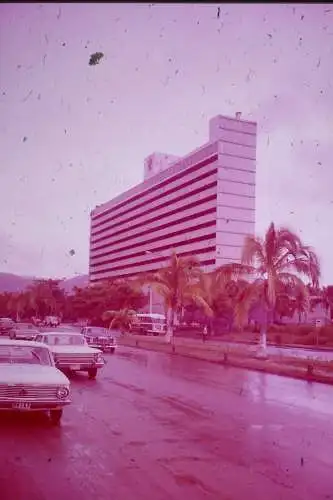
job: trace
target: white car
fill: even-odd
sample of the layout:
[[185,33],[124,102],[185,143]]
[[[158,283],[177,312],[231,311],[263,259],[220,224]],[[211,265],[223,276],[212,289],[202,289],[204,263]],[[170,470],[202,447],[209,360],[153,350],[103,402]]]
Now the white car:
[[101,350],[89,347],[84,337],[81,333],[70,333],[67,331],[57,331],[45,332],[38,335],[37,340],[48,345],[53,355],[56,366],[61,370],[76,371],[83,371],[87,372],[90,379],[95,379],[97,374],[98,369],[102,368],[106,361],[103,359]]
[[60,325],[60,321],[58,317],[56,316],[46,316],[43,322],[43,326],[50,327],[56,327]]
[[37,411],[48,412],[52,423],[56,425],[60,423],[64,406],[70,404],[70,383],[68,379],[61,371],[56,368],[52,355],[48,347],[44,344],[32,341],[24,341],[5,339],[0,339],[0,410],[19,411]]
[[10,330],[9,335],[9,336],[12,340],[16,339],[17,340],[35,340],[37,335],[38,335],[39,331],[32,323],[15,323],[14,327]]

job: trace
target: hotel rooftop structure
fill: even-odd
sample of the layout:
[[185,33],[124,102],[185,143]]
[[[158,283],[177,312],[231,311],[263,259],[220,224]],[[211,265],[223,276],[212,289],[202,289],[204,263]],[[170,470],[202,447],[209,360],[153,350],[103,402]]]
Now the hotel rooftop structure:
[[240,261],[242,246],[246,235],[255,233],[256,137],[258,128],[255,122],[243,120],[239,112],[235,117],[217,116],[209,121],[209,142],[181,158],[161,153],[153,153],[145,160],[143,182],[105,203],[96,207],[91,213],[90,252],[89,272],[91,284],[106,279],[134,277],[141,273],[157,270],[166,264],[173,249],[180,256],[197,256],[204,270],[209,271],[225,263]]

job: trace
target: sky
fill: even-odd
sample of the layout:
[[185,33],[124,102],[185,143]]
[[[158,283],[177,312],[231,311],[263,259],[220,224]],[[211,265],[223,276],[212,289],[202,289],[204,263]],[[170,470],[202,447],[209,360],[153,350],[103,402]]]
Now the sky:
[[[143,180],[143,158],[156,151],[183,156],[208,141],[208,120],[217,114],[232,115],[241,110],[242,118],[258,121],[257,167],[256,232],[261,236],[271,221],[289,227],[300,235],[305,243],[314,247],[321,261],[323,284],[333,284],[332,233],[333,203],[333,4],[223,4],[219,5],[199,4],[15,4],[0,4],[0,271],[26,275],[65,277],[88,272],[90,210]],[[105,54],[99,65],[89,66],[90,55],[98,50]]]

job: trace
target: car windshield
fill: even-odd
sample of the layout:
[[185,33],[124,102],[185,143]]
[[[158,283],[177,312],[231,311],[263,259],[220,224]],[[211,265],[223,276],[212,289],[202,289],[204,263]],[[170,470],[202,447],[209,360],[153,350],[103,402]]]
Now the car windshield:
[[0,345],[0,365],[5,363],[18,364],[30,364],[39,365],[52,366],[52,363],[48,349],[43,347],[37,346]]
[[52,346],[59,345],[67,346],[68,345],[77,346],[86,344],[85,343],[85,339],[80,335],[73,335],[67,334],[69,335],[63,334],[59,335],[55,334],[50,334],[52,335],[47,335],[43,338],[45,338],[45,343]]
[[108,330],[104,328],[100,327],[89,327],[88,329],[87,327],[86,333],[89,335],[94,335],[98,336],[102,335],[104,336],[108,334]]

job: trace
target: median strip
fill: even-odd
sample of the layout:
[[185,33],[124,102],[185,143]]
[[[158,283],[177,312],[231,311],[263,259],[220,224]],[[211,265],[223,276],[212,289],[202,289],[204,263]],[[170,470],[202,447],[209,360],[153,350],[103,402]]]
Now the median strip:
[[164,337],[150,337],[135,335],[125,335],[119,339],[119,344],[124,346],[133,347],[161,352],[170,353],[225,365],[248,369],[311,381],[333,384],[333,361],[325,361],[314,359],[305,359],[294,357],[290,355],[274,354],[267,355],[264,359],[258,356],[258,346],[223,345],[211,342],[203,343],[202,342],[179,338],[174,338],[171,343],[166,343]]

